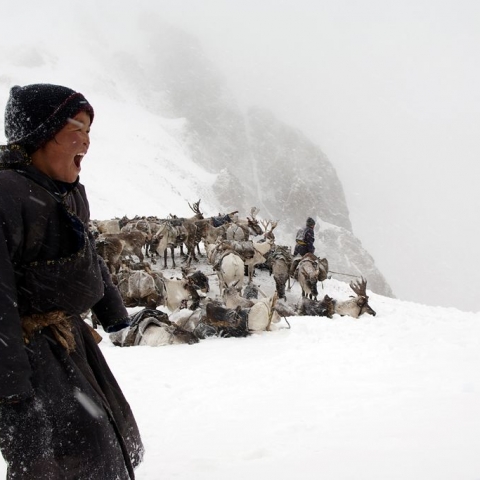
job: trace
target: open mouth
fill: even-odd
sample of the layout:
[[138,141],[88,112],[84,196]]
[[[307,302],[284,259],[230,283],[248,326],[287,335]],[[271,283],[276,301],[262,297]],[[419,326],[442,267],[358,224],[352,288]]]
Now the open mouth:
[[83,153],[75,155],[74,160],[74,162],[77,168],[80,168],[80,165],[83,158],[85,154]]

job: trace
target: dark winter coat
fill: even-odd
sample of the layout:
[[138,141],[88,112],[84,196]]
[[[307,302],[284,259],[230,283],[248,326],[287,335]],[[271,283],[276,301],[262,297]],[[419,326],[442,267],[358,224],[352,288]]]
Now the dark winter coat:
[[297,240],[294,251],[294,255],[299,255],[303,256],[307,253],[314,253],[315,251],[314,243],[315,239],[314,233],[314,229],[310,226],[306,226],[304,232],[304,240],[302,241]]
[[[88,230],[89,208],[84,188],[80,183],[68,184],[53,181],[31,166],[21,166],[22,173],[14,169],[0,170],[0,448],[8,466],[8,479],[32,479],[125,480],[134,478],[133,469],[141,460],[143,449],[138,429],[130,407],[93,338],[89,327],[79,316],[91,308],[108,332],[124,324],[127,311],[103,261],[96,253],[94,241]],[[53,311],[68,313],[76,349],[70,353],[56,341],[51,327],[46,327],[24,340],[21,318],[33,314],[41,314]]]

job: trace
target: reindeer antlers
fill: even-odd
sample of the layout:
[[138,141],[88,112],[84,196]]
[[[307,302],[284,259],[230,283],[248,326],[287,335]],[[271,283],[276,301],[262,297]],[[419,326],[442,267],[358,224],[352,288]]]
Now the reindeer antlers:
[[199,206],[201,201],[201,199],[198,200],[198,202],[194,203],[193,202],[193,207],[188,201],[188,204],[192,211],[196,214],[201,214]]
[[352,281],[350,282],[350,286],[351,288],[357,295],[362,296],[368,299],[368,294],[367,296],[366,289],[367,281],[362,275],[361,280]]
[[253,219],[256,219],[256,216],[260,210],[260,209],[256,207],[252,207],[251,211],[251,215]]
[[261,223],[264,229],[265,233],[272,232],[276,227],[278,225],[278,221],[266,220],[261,220]]
[[269,221],[262,220],[262,225],[264,229],[264,238],[272,244],[275,242],[275,237],[273,233],[273,231],[276,227],[278,225],[278,221],[274,221],[268,220]]

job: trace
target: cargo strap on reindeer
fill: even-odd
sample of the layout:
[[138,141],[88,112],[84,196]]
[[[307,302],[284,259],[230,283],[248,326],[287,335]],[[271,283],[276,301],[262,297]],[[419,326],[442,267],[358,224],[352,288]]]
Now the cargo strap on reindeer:
[[278,299],[278,295],[276,291],[271,299],[271,303],[268,308],[268,323],[266,329],[268,331],[269,331],[272,323],[272,320],[274,312],[274,308],[276,303]]

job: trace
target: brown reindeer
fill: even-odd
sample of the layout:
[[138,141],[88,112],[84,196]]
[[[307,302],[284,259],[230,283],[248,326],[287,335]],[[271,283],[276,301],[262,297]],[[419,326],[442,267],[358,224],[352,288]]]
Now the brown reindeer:
[[133,231],[129,232],[121,232],[117,234],[103,234],[96,238],[95,240],[97,252],[104,260],[108,267],[111,273],[117,273],[123,260],[126,260],[126,257],[136,255],[141,263],[143,262],[144,256],[142,252],[142,248],[145,243],[145,233],[138,231]]
[[182,219],[182,225],[185,229],[185,241],[184,241],[187,251],[187,256],[186,260],[187,266],[190,266],[192,259],[198,262],[195,252],[195,248],[200,256],[199,244],[202,238],[203,231],[202,228],[202,224],[197,224],[197,222],[205,220],[203,214],[200,210],[200,206],[201,198],[193,206],[188,203],[189,206],[195,215],[193,217],[186,219]]
[[199,208],[200,200],[192,206],[189,204],[190,207],[195,214],[195,217],[184,222],[184,226],[186,230],[186,238],[185,242],[187,249],[187,258],[186,260],[187,266],[190,266],[192,260],[198,261],[195,252],[196,249],[200,256],[199,242],[203,241],[206,243],[213,243],[219,236],[224,238],[226,230],[226,225],[216,226],[218,221],[228,223],[228,219],[236,213],[236,212],[229,213],[221,216],[204,218],[204,217]]
[[292,256],[289,247],[283,246],[275,246],[270,252],[267,261],[270,271],[270,275],[273,275],[275,281],[276,289],[279,298],[286,300],[286,294],[285,292],[287,283],[290,290],[290,271],[292,260]]
[[133,255],[137,256],[140,262],[144,262],[144,255],[142,250],[145,245],[146,235],[145,233],[137,230],[133,230],[129,232],[121,232],[117,234],[104,234],[99,237],[98,240],[105,239],[111,240],[112,239],[117,239],[121,241],[122,247],[121,255],[124,257]]
[[118,272],[120,268],[121,264],[121,256],[123,249],[122,243],[119,239],[114,237],[108,238],[101,237],[96,239],[95,242],[97,254],[102,257],[109,270],[111,274]]

